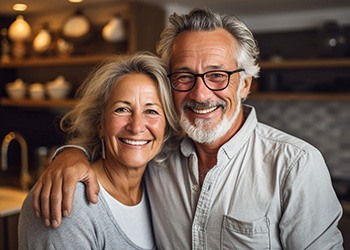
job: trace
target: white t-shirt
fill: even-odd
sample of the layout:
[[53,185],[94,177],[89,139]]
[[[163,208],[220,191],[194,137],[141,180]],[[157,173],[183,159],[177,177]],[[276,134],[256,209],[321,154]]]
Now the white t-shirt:
[[103,187],[100,182],[101,193],[107,202],[108,205],[112,212],[112,213],[119,225],[128,237],[137,245],[143,248],[150,249],[154,247],[155,242],[154,242],[149,203],[147,195],[143,192],[142,198],[139,204],[132,206],[127,206],[120,202],[109,194]]

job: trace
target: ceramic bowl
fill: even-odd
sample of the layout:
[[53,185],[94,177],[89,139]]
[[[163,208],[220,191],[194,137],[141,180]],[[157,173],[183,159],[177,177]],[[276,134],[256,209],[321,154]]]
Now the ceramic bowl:
[[6,84],[6,91],[8,95],[11,99],[21,99],[25,98],[27,89],[26,90],[26,86],[24,83],[21,79],[17,79],[16,81]]
[[30,85],[28,90],[29,96],[32,99],[38,100],[46,98],[45,97],[45,92],[44,85],[40,83],[34,83]]
[[70,86],[64,85],[59,85],[61,86],[55,85],[47,85],[46,87],[46,91],[49,98],[54,99],[63,99],[67,97],[70,91]]
[[26,94],[26,89],[24,88],[6,88],[8,96],[12,99],[24,99]]

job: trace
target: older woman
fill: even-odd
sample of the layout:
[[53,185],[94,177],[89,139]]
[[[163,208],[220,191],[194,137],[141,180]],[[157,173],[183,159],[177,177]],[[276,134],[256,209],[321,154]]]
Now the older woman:
[[61,128],[67,133],[70,143],[81,146],[88,150],[91,157],[92,165],[97,175],[102,192],[97,205],[91,205],[86,201],[84,184],[78,185],[75,192],[73,216],[64,219],[60,228],[54,230],[45,227],[36,215],[32,206],[32,192],[28,195],[21,212],[19,224],[19,249],[154,249],[155,245],[153,237],[148,200],[142,181],[142,177],[148,162],[154,158],[161,161],[160,151],[165,141],[172,137],[177,129],[174,114],[172,100],[165,70],[158,58],[148,53],[140,53],[133,56],[121,59],[112,59],[95,70],[80,88],[80,103],[61,120]]

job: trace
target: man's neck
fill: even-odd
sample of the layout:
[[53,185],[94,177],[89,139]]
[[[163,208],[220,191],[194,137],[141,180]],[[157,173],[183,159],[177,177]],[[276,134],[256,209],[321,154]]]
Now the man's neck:
[[244,112],[240,112],[235,123],[231,128],[224,136],[217,140],[211,143],[207,144],[200,143],[194,142],[198,159],[199,182],[202,186],[206,175],[208,171],[217,164],[217,154],[220,148],[236,134],[243,125],[245,119],[243,113]]

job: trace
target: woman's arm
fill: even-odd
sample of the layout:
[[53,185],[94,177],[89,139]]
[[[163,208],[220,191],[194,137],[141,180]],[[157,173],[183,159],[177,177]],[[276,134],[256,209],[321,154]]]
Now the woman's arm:
[[88,200],[93,203],[97,203],[97,198],[99,191],[99,186],[96,177],[84,152],[76,148],[67,148],[58,155],[55,158],[38,180],[34,188],[33,197],[33,206],[37,216],[42,216],[44,219],[45,226],[50,226],[56,228],[61,224],[62,214],[66,217],[72,212],[72,205],[76,184],[80,181],[84,183],[87,187],[86,191]]

